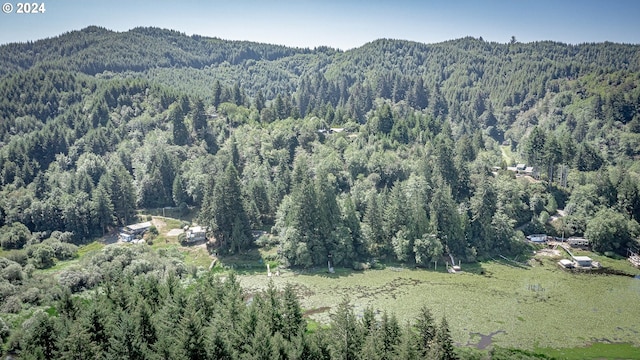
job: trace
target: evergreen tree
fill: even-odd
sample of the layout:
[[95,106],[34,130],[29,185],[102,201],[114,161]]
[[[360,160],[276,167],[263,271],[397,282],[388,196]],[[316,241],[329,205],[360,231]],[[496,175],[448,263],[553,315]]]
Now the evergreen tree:
[[384,220],[383,227],[386,239],[397,239],[396,243],[392,245],[393,251],[398,259],[406,259],[410,255],[410,251],[413,247],[413,239],[408,238],[409,235],[407,225],[409,214],[407,207],[407,199],[401,182],[396,182],[393,187],[388,197],[386,206],[384,210]]
[[91,341],[91,336],[88,330],[82,326],[81,322],[74,322],[70,327],[68,336],[62,341],[60,354],[62,359],[67,360],[82,360],[90,358],[98,358],[99,353],[98,350]]
[[194,360],[205,360],[209,358],[205,341],[205,336],[201,318],[201,314],[191,308],[186,311],[184,318],[180,322],[180,337],[181,349],[185,359]]
[[244,105],[244,97],[239,85],[239,83],[235,83],[233,87],[232,94],[232,101],[235,105],[240,106]]
[[418,346],[418,340],[416,335],[410,322],[407,322],[402,332],[402,337],[399,345],[397,351],[399,359],[410,360],[427,359],[426,355],[422,355]]
[[233,253],[242,251],[251,246],[252,238],[251,230],[248,217],[244,208],[240,183],[236,169],[230,161],[225,169],[224,173],[216,181],[214,186],[210,186],[205,196],[201,212],[199,216],[203,224],[208,224],[212,230],[215,238],[222,251],[229,251]]
[[192,122],[192,131],[197,134],[199,138],[203,138],[202,137],[207,128],[207,118],[205,110],[203,101],[198,98],[195,102],[192,108],[191,118]]
[[128,225],[135,215],[135,195],[132,177],[125,168],[120,164],[116,163],[109,166],[107,172],[101,178],[97,188],[102,187],[107,190],[110,199],[112,203],[117,224],[122,225]]
[[257,112],[261,112],[265,107],[266,100],[265,99],[262,90],[258,90],[258,91],[254,100],[254,107],[259,111]]
[[534,127],[529,136],[524,144],[525,150],[524,150],[527,161],[531,164],[535,166],[540,166],[544,165],[545,149],[545,145],[547,142],[547,135],[545,131],[536,126]]
[[217,109],[220,104],[222,101],[222,86],[219,80],[216,80],[213,85],[213,106]]
[[305,323],[300,305],[294,289],[290,282],[286,284],[282,297],[282,327],[281,331],[284,338],[290,341],[294,337],[302,335],[305,327]]
[[156,342],[158,338],[158,331],[154,322],[152,318],[153,315],[150,308],[145,301],[141,301],[138,306],[135,315],[137,324],[137,335],[145,348],[151,348]]
[[109,340],[109,349],[106,355],[106,359],[135,359],[137,360],[145,358],[143,350],[143,346],[136,335],[135,325],[132,318],[126,314],[121,312],[116,316],[114,327],[111,331],[111,336]]
[[362,347],[363,339],[362,329],[359,326],[355,315],[349,303],[348,298],[344,298],[337,307],[335,314],[332,316],[331,327],[332,328],[331,335],[332,340],[330,344],[332,359],[345,359],[343,360],[357,359]]
[[415,327],[417,333],[418,349],[422,358],[427,358],[431,351],[436,337],[436,328],[434,320],[430,310],[425,306],[423,305],[419,310],[416,320]]
[[378,196],[374,191],[366,197],[366,206],[363,221],[363,233],[369,253],[375,256],[379,256],[387,254],[390,249],[390,244],[385,239],[385,234],[383,228],[379,225],[383,223],[382,210],[379,204]]
[[[109,334],[106,321],[107,317],[106,315],[100,307],[100,305],[97,301],[89,307],[88,313],[82,320],[88,332],[90,341],[93,347],[95,347],[97,352],[102,353],[106,353],[109,346]],[[106,289],[109,289],[108,285]]]
[[497,210],[496,204],[497,200],[496,190],[492,179],[485,176],[480,178],[475,182],[476,188],[473,195],[470,200],[470,210],[471,214],[470,225],[470,245],[475,247],[478,251],[487,252],[491,251],[490,241],[493,237],[491,224],[492,216]]
[[397,347],[399,346],[401,339],[401,330],[395,315],[389,315],[384,311],[380,324],[379,330],[381,334],[382,355],[381,358],[387,360],[397,359]]
[[172,190],[172,194],[173,202],[175,206],[181,206],[184,202],[186,205],[187,199],[188,201],[188,196],[185,191],[181,175],[177,173],[173,181]]
[[91,206],[92,210],[92,217],[97,225],[101,230],[104,237],[107,227],[114,224],[114,206],[109,196],[108,191],[105,189],[104,184],[95,188],[92,195],[92,202]]
[[454,360],[459,359],[454,350],[453,341],[451,337],[449,327],[445,317],[443,317],[439,326],[436,333],[436,346],[432,354],[434,359],[443,360]]
[[456,255],[460,256],[464,255],[466,247],[466,241],[464,238],[464,225],[462,222],[449,187],[441,178],[437,177],[434,186],[435,190],[433,194],[430,206],[430,229],[444,245],[445,253],[449,252]]
[[21,340],[21,346],[23,350],[22,356],[26,358],[31,358],[51,360],[58,358],[58,343],[54,319],[50,317],[45,313],[41,311],[34,314],[30,327],[23,336]]
[[409,104],[413,107],[419,110],[425,109],[428,105],[428,96],[426,90],[424,86],[424,82],[422,77],[418,77],[414,83],[412,88],[409,94]]
[[233,354],[227,343],[217,329],[209,329],[213,334],[208,337],[209,341],[208,348],[208,352],[209,356],[213,359],[224,360],[229,360],[233,359]]
[[184,114],[180,106],[175,103],[169,110],[168,120],[172,125],[173,143],[180,146],[187,144],[188,140],[188,132],[184,120]]

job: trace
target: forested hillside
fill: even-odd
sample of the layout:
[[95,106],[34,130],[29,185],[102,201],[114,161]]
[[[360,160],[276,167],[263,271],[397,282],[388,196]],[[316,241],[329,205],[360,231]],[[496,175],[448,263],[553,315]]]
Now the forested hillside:
[[[566,235],[584,235],[590,222],[618,220],[625,234],[597,245],[600,249],[624,252],[636,234],[640,205],[635,158],[640,154],[640,54],[638,46],[608,43],[571,45],[550,42],[497,44],[470,37],[432,45],[381,39],[345,53],[328,48],[304,49],[191,36],[153,28],[139,28],[123,33],[92,27],[34,43],[3,45],[0,112],[2,141],[1,156],[3,248],[10,249],[37,243],[54,231],[68,232],[75,243],[82,243],[131,221],[135,209],[176,206],[200,208],[200,221],[211,225],[223,249],[235,252],[252,245],[249,228],[271,228],[291,265],[308,266],[322,263],[331,253],[338,265],[380,256],[423,263],[445,251],[469,260],[494,253],[516,253],[522,250],[521,233],[514,230],[543,231],[548,217],[564,207],[569,215],[560,222]],[[511,173],[489,171],[496,166],[503,168],[517,161],[538,167],[542,181],[516,181]],[[613,212],[617,216],[597,217],[598,211]],[[331,126],[346,130],[332,134]]]
[[[0,326],[0,336],[9,351],[47,358],[101,352],[119,357],[132,355],[233,357],[269,349],[275,353],[312,354],[318,358],[361,351],[391,357],[430,350],[442,355],[451,351],[446,320],[437,331],[430,318],[404,329],[386,315],[379,324],[367,317],[353,325],[345,304],[333,322],[337,329],[356,337],[348,349],[325,332],[304,341],[300,311],[290,292],[261,294],[246,308],[236,283],[207,277],[183,291],[174,286],[175,277],[188,277],[183,264],[168,254],[108,247],[81,270],[66,271],[55,280],[37,283],[33,275],[64,260],[77,258],[78,247],[136,221],[136,210],[172,207],[196,215],[196,223],[209,226],[214,243],[211,249],[223,257],[265,245],[277,247],[280,264],[296,268],[332,265],[362,269],[382,260],[424,267],[449,254],[468,262],[529,252],[524,236],[538,232],[561,236],[587,236],[596,252],[624,255],[638,246],[640,207],[640,46],[609,43],[570,45],[551,42],[498,44],[469,37],[431,45],[383,38],[347,52],[329,48],[302,49],[194,36],[153,28],[137,28],[122,34],[94,26],[50,39],[0,46],[0,242],[2,249],[0,290],[1,312],[12,313],[57,302],[56,318],[38,312],[8,339],[12,327]],[[101,285],[105,291],[92,294],[89,307],[68,295]],[[224,338],[204,335],[210,326],[230,326]],[[520,162],[535,169],[525,177],[506,169]],[[263,314],[276,315],[287,331],[276,328]],[[246,341],[244,330],[235,326],[255,329],[254,341]],[[177,336],[182,347],[170,346],[166,339]],[[255,241],[251,229],[269,233]],[[135,342],[122,341],[137,330]],[[54,328],[66,329],[53,341]],[[418,347],[418,335],[430,338]],[[227,323],[235,315],[243,321]]]

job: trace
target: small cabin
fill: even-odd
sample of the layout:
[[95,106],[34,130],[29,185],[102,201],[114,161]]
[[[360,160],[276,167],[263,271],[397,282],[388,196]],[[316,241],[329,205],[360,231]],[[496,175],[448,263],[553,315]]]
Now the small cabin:
[[144,222],[142,223],[132,224],[125,227],[124,231],[131,234],[138,235],[144,234],[147,230],[149,230],[152,225],[151,222]]
[[121,229],[119,236],[119,240],[126,242],[130,242],[138,237],[142,235],[151,228],[152,224],[151,222],[144,222],[142,223],[132,224],[125,227]]
[[528,241],[532,242],[533,243],[546,243],[547,239],[547,235],[545,234],[531,234],[526,237]]
[[195,226],[193,227],[189,227],[186,231],[186,238],[187,242],[194,242],[206,240],[206,234],[207,228],[205,227],[199,226]]
[[589,245],[589,240],[585,238],[571,237],[566,240],[566,242],[572,247],[581,248],[588,247]]
[[574,260],[576,267],[587,268],[591,268],[593,260],[589,257],[587,256],[574,256]]

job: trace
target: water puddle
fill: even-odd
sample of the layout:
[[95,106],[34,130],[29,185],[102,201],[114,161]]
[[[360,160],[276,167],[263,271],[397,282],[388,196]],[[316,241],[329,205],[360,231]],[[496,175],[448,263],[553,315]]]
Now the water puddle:
[[505,330],[499,330],[486,335],[480,333],[476,333],[470,332],[469,335],[473,338],[474,338],[478,337],[479,339],[478,343],[476,344],[469,342],[465,345],[469,346],[473,346],[480,350],[486,349],[488,347],[492,344],[493,338],[495,336],[499,334],[507,334]]

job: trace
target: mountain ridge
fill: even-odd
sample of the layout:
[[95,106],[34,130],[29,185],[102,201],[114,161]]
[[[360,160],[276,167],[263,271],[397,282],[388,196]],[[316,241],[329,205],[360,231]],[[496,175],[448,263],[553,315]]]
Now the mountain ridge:
[[[526,43],[503,44],[495,42],[487,42],[479,38],[467,37],[429,44],[407,40],[382,38],[366,43],[359,47],[343,51],[324,46],[313,48],[300,48],[248,41],[228,40],[194,34],[190,36],[175,30],[152,27],[137,27],[127,31],[120,32],[97,26],[90,26],[83,29],[70,31],[53,37],[27,42],[5,44],[0,47],[9,58],[4,58],[0,63],[5,70],[0,72],[4,75],[11,71],[24,70],[40,63],[51,62],[51,57],[62,56],[71,62],[72,66],[67,65],[66,69],[72,69],[91,74],[107,70],[130,70],[139,71],[147,68],[134,66],[130,63],[122,69],[107,66],[103,69],[88,66],[85,62],[91,62],[96,53],[83,53],[87,48],[96,47],[103,51],[110,50],[127,60],[127,53],[144,53],[155,61],[155,67],[182,66],[199,68],[224,61],[237,64],[238,59],[273,60],[288,56],[330,51],[339,54],[354,54],[378,47],[389,49],[390,46],[410,47],[416,51],[428,51],[433,48],[453,46],[463,50],[478,50],[484,48],[489,51],[505,53],[506,50],[516,47],[522,50],[538,46],[552,47],[573,56],[578,55],[583,48],[603,46],[614,47],[613,51],[629,50],[638,52],[640,45],[606,42],[598,43],[568,44],[552,41],[539,41]],[[169,51],[157,53],[148,47],[140,47],[140,43],[148,42],[150,39],[168,47]],[[638,69],[640,65],[640,55],[636,54],[636,58],[627,60],[628,69]],[[114,41],[117,46],[109,48],[102,43],[106,40]],[[231,47],[239,48],[236,53],[228,54]],[[221,53],[215,53],[215,46],[223,48]],[[64,65],[58,64],[57,68],[64,68]],[[83,57],[75,60],[74,55]]]

